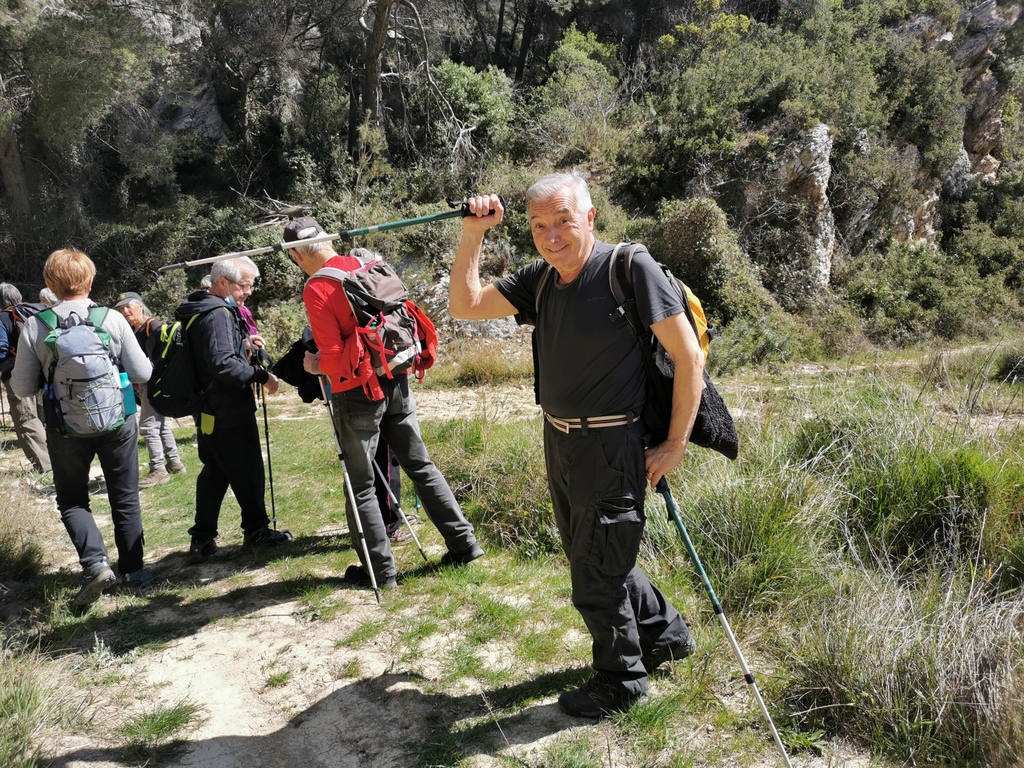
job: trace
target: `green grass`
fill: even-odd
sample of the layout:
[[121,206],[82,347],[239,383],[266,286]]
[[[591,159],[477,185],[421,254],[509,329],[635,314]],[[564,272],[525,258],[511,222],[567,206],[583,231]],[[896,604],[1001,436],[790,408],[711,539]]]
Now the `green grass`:
[[201,707],[193,702],[184,700],[172,705],[163,707],[150,712],[133,717],[121,730],[121,736],[127,743],[124,749],[124,757],[128,762],[138,765],[148,765],[165,762],[182,754],[186,748],[186,743],[180,740],[172,740],[173,736],[198,725],[203,719]]

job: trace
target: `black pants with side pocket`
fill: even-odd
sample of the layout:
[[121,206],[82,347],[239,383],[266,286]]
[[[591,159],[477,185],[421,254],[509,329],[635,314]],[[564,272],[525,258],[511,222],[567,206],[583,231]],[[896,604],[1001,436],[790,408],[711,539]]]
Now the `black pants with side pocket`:
[[645,524],[644,503],[646,487],[642,424],[584,430],[572,429],[567,435],[545,420],[544,442],[549,488],[563,549],[569,559],[573,605],[580,613],[592,637],[593,669],[631,693],[647,693],[647,673],[641,661],[642,651],[686,642],[690,632],[680,614],[637,566],[636,561]]

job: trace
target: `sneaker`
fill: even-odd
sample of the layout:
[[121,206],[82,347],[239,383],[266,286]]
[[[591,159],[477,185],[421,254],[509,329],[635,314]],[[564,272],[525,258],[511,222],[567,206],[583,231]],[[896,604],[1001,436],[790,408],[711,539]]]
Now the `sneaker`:
[[248,547],[275,546],[286,544],[292,541],[294,537],[289,530],[278,531],[272,530],[269,526],[265,526],[250,533],[245,533],[243,546]]
[[559,698],[559,707],[569,716],[596,719],[627,710],[636,703],[645,702],[648,697],[646,693],[634,693],[625,690],[600,674],[596,674],[592,679],[577,689],[563,693]]
[[692,654],[696,649],[696,643],[693,637],[687,632],[685,639],[675,644],[667,646],[657,646],[648,651],[644,650],[641,661],[650,676],[664,663],[683,659]]
[[83,569],[82,576],[82,584],[78,592],[71,600],[71,607],[77,610],[85,607],[96,601],[102,592],[116,584],[116,577],[107,559],[103,559]]
[[193,564],[199,564],[205,562],[218,551],[218,546],[213,538],[204,540],[193,537],[191,541],[188,557],[188,563]]
[[484,556],[485,552],[476,542],[473,545],[457,553],[447,552],[441,557],[441,566],[461,565],[465,565],[479,558]]
[[[356,587],[369,588],[373,587],[369,574],[359,565],[350,565],[346,571],[343,579],[346,583]],[[382,581],[378,580],[377,589],[389,589],[397,586],[396,576],[392,576]]]
[[178,459],[168,461],[167,470],[172,474],[184,474],[187,470],[185,465]]
[[148,489],[160,484],[166,483],[170,480],[170,476],[166,469],[161,468],[159,469],[151,470],[146,477],[139,481],[139,489]]
[[123,575],[121,582],[123,587],[137,595],[144,594],[165,581],[165,580],[154,575],[152,571],[147,568],[141,568],[134,572]]
[[389,534],[389,538],[392,544],[401,544],[406,543],[412,540],[412,533],[402,527]]

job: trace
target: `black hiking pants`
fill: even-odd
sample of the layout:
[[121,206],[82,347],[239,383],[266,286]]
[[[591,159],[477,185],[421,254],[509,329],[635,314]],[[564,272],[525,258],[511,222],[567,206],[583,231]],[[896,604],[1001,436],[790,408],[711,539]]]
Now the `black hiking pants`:
[[573,606],[579,611],[593,639],[592,649],[594,670],[630,693],[647,693],[647,672],[641,661],[643,651],[688,642],[690,632],[680,614],[635,564],[645,524],[644,502],[646,487],[642,424],[594,429],[571,429],[567,435],[544,420],[544,442],[548,481],[556,522],[564,550],[569,560]]

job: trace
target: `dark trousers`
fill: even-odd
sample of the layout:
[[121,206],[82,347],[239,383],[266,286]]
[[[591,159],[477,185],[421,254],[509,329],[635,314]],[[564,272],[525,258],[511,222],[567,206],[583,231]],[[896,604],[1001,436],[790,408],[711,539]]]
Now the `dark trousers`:
[[[378,581],[387,580],[396,574],[395,563],[374,488],[374,471],[370,462],[376,453],[379,435],[384,438],[417,491],[427,516],[441,534],[450,552],[462,552],[476,543],[473,527],[466,519],[445,479],[430,459],[422,439],[415,411],[415,399],[405,375],[380,380],[385,395],[382,401],[370,401],[360,388],[332,394],[332,404],[336,429],[355,497],[355,505],[366,540],[372,566]],[[346,513],[353,537],[357,535],[355,513],[346,492]],[[361,546],[356,541],[356,549],[361,563],[367,568]]]
[[[402,522],[398,510],[401,494],[401,477],[398,459],[390,449],[385,440],[378,438],[378,444],[374,459],[383,474],[383,478],[375,473],[375,493],[387,531],[389,536],[401,526]],[[395,501],[390,497],[393,493]]]
[[75,437],[62,435],[50,426],[46,430],[47,447],[52,466],[57,504],[63,523],[78,554],[80,563],[84,568],[108,557],[108,552],[91,510],[89,500],[89,471],[93,458],[98,457],[102,468],[114,527],[114,535],[118,556],[116,566],[121,575],[135,572],[142,567],[144,542],[139,497],[138,443],[137,424],[134,415],[129,415],[121,427],[111,432],[91,437]]
[[203,540],[217,537],[220,509],[229,486],[241,509],[241,528],[248,534],[268,525],[269,521],[264,500],[265,490],[264,466],[259,433],[255,417],[251,422],[237,426],[216,426],[211,434],[205,434],[199,429],[197,436],[198,455],[203,465],[196,482],[196,504],[195,525],[188,531],[193,537]]
[[647,692],[647,672],[641,661],[643,651],[685,642],[690,635],[687,626],[677,611],[635,564],[645,523],[644,502],[646,487],[642,432],[640,424],[587,430],[573,429],[566,435],[545,420],[544,427],[545,458],[556,523],[570,566],[573,605],[580,613],[592,637],[593,666],[596,671],[634,694]]

